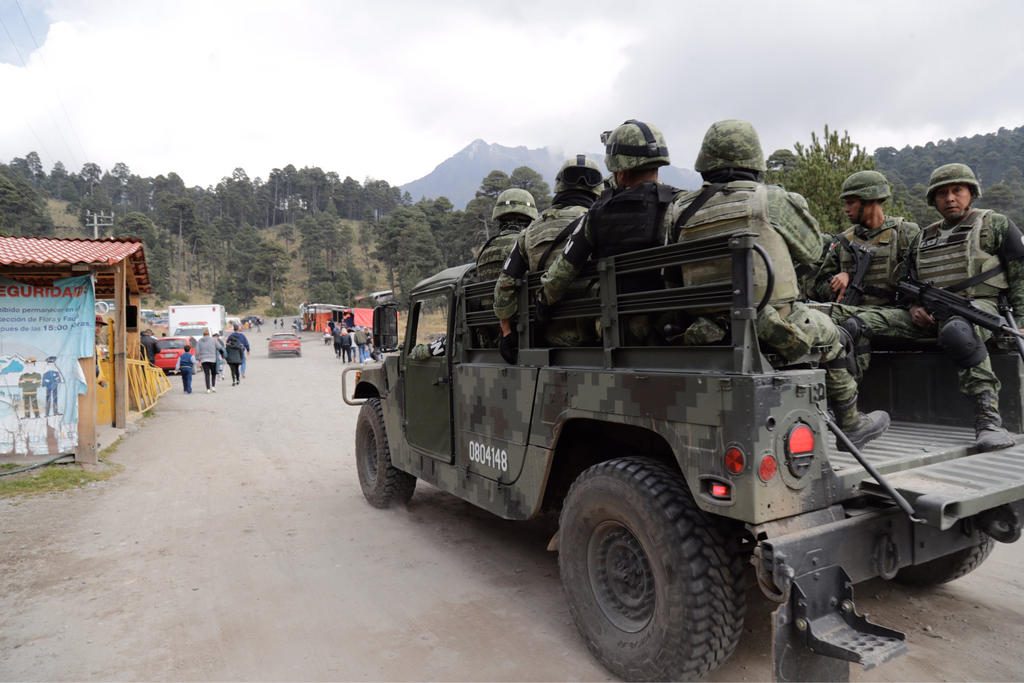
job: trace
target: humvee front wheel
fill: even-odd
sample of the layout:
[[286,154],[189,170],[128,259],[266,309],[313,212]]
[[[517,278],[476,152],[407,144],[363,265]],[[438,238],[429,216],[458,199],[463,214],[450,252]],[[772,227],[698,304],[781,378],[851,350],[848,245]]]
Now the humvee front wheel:
[[680,474],[656,461],[640,458],[619,458],[592,466],[577,478],[567,495],[560,518],[559,561],[561,579],[575,623],[592,654],[614,674],[626,680],[691,680],[714,670],[733,653],[742,632],[746,598],[741,583],[742,559],[730,550],[711,520],[698,509]]
[[909,585],[926,586],[933,586],[949,582],[962,577],[978,568],[990,555],[994,547],[994,540],[984,535],[982,542],[978,545],[963,549],[921,564],[905,567],[899,570],[895,578],[897,582]]
[[407,503],[413,495],[416,484],[416,477],[395,468],[392,464],[380,400],[372,397],[361,408],[356,427],[356,456],[358,476],[362,491],[369,504],[379,508],[386,508],[395,503]]

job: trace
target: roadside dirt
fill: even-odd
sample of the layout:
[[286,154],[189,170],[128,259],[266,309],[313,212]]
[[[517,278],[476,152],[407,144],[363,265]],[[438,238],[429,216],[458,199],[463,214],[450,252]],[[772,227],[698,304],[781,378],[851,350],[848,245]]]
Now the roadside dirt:
[[[559,584],[556,555],[544,551],[554,527],[550,518],[526,523],[505,522],[422,484],[407,509],[381,511],[368,507],[360,494],[352,452],[356,410],[340,402],[339,365],[317,336],[307,335],[303,358],[267,359],[257,350],[242,386],[221,385],[217,394],[182,395],[179,382],[139,431],[124,440],[114,457],[126,470],[107,482],[67,493],[0,501],[0,677],[4,680],[610,680],[608,674],[590,657],[572,625]],[[854,680],[1020,680],[1024,666],[1024,544],[999,547],[979,572],[933,591],[910,590],[877,580],[857,587],[858,606],[877,621],[907,631],[911,654],[870,672],[853,671]],[[751,591],[746,632],[737,655],[712,677],[715,681],[768,679],[769,602]]]

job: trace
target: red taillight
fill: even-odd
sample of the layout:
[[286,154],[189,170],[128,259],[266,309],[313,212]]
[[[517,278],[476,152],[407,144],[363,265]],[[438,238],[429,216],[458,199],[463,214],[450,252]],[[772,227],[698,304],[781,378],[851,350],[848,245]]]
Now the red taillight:
[[774,478],[778,470],[778,465],[776,459],[770,454],[766,454],[761,460],[758,469],[758,476],[762,481],[767,482]]
[[742,450],[735,446],[731,446],[725,453],[724,458],[725,467],[728,472],[732,474],[739,474],[745,469],[745,458]]
[[799,455],[813,453],[815,446],[815,438],[813,430],[807,425],[803,423],[797,423],[790,431],[786,439],[788,453],[792,455]]
[[710,492],[712,497],[722,499],[728,499],[730,496],[730,488],[728,484],[722,483],[712,483],[710,487]]

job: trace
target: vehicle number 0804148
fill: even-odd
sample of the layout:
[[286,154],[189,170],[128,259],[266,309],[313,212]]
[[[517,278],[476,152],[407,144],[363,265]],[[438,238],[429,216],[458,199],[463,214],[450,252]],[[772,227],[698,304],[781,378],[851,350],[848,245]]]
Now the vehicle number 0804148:
[[469,458],[471,462],[492,467],[502,472],[506,472],[508,468],[508,458],[506,450],[486,445],[473,441],[469,441],[468,445],[469,451]]

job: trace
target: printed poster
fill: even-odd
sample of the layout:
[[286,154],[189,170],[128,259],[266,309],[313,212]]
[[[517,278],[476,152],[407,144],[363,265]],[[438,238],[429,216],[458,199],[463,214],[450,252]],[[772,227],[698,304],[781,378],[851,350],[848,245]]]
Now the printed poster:
[[78,395],[84,393],[87,387],[78,359],[93,356],[95,352],[94,286],[91,274],[58,280],[49,286],[32,285],[0,277],[0,455],[55,455],[74,452],[77,445],[78,421]]

